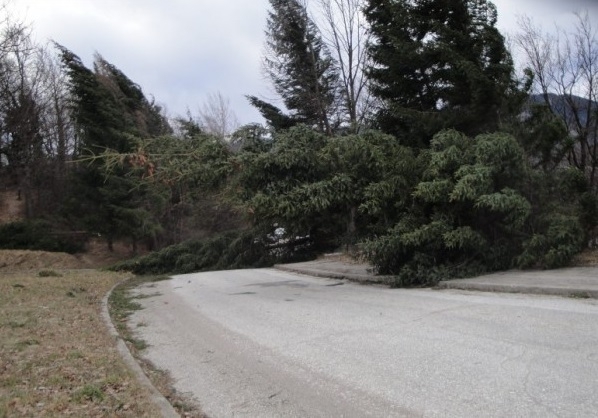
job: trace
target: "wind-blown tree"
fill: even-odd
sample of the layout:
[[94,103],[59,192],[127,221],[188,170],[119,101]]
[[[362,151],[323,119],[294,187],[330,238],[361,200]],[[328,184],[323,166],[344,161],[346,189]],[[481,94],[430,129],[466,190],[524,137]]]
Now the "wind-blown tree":
[[296,205],[308,212],[319,213],[329,213],[329,224],[338,223],[336,234],[347,247],[353,247],[362,240],[388,228],[388,221],[394,218],[397,212],[403,212],[411,200],[409,194],[418,178],[419,169],[412,150],[399,144],[392,136],[375,131],[366,131],[359,134],[337,135],[329,139],[318,157],[329,170],[321,180],[301,187],[296,195]]
[[247,98],[261,113],[276,130],[285,127],[291,119],[293,124],[302,123],[315,128],[319,131],[331,136],[337,123],[334,119],[337,104],[335,100],[337,96],[338,79],[336,65],[321,37],[318,28],[310,18],[304,5],[298,0],[270,0],[271,9],[268,15],[266,35],[266,49],[263,61],[263,69],[289,113],[288,117],[283,117],[285,111],[252,95]]
[[117,104],[117,110],[121,111],[126,125],[126,130],[133,135],[143,138],[151,137],[155,137],[172,133],[172,130],[166,117],[161,114],[162,108],[152,100],[147,99],[140,86],[127,77],[123,72],[112,64],[108,62],[100,55],[96,53],[94,64],[94,73],[99,82],[111,93],[113,105]]
[[127,126],[126,113],[107,87],[102,84],[94,72],[85,66],[78,56],[63,46],[56,44],[65,72],[68,76],[71,102],[71,114],[76,127],[76,135],[80,138],[78,142],[80,148],[74,151],[76,156],[99,154],[108,149],[124,153],[132,151],[136,145],[133,138],[129,133],[131,126]]
[[248,141],[244,141],[244,148],[231,162],[236,171],[229,184],[231,194],[241,208],[244,208],[253,227],[261,234],[272,234],[277,227],[284,228],[292,242],[295,237],[309,237],[316,241],[320,241],[320,230],[326,222],[324,213],[307,212],[293,199],[294,191],[299,187],[319,181],[327,174],[328,168],[318,156],[326,142],[326,136],[303,125],[300,125],[281,132],[276,132],[271,142],[267,142],[261,135]]
[[149,187],[140,187],[132,175],[135,167],[126,166],[116,167],[107,174],[101,158],[97,158],[101,153],[112,152],[126,154],[135,153],[140,138],[166,132],[170,129],[157,110],[145,97],[140,88],[115,67],[97,55],[94,65],[95,71],[88,69],[76,55],[60,45],[56,45],[69,80],[71,112],[79,139],[80,149],[75,151],[75,157],[86,162],[78,165],[73,174],[74,187],[69,202],[66,206],[67,213],[74,214],[80,226],[104,235],[110,250],[116,238],[130,238],[134,246],[141,238],[152,238],[160,229],[156,217],[161,205],[155,203],[161,198],[153,193],[158,191]]
[[198,132],[193,127],[188,137],[182,138],[168,136],[152,139],[143,143],[143,151],[147,158],[148,175],[145,180],[153,187],[166,188],[168,191],[169,201],[163,212],[161,223],[167,230],[162,242],[168,244],[175,243],[198,235],[213,234],[237,228],[239,224],[238,218],[226,200],[222,198],[221,191],[231,171],[229,160],[232,152],[228,143],[215,135]]
[[309,238],[313,249],[329,250],[342,245],[353,246],[366,236],[386,230],[388,220],[393,218],[396,212],[408,204],[410,191],[415,183],[418,170],[412,152],[390,136],[371,131],[356,135],[339,135],[328,137],[305,126],[297,126],[283,132],[275,133],[271,141],[245,141],[246,146],[231,162],[235,169],[229,187],[235,197],[250,215],[252,224],[265,234],[271,234],[275,228],[283,228],[290,247],[297,237]]
[[496,27],[497,12],[495,6],[488,0],[368,0],[364,11],[372,34],[369,49],[372,63],[368,71],[371,93],[382,102],[376,118],[379,128],[400,138],[406,144],[425,147],[434,134],[443,128],[453,128],[471,135],[497,130],[503,110],[509,105],[508,95],[515,90],[512,60],[505,46],[504,39]]
[[297,119],[292,116],[286,114],[278,107],[255,96],[248,95],[247,98],[251,105],[255,107],[261,114],[266,121],[268,126],[275,131],[286,130],[298,124]]

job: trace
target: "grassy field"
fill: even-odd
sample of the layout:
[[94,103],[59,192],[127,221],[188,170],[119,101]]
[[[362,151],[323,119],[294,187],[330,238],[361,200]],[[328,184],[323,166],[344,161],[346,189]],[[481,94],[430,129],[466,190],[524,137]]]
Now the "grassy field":
[[151,401],[147,389],[139,384],[119,356],[114,339],[109,333],[101,318],[101,300],[114,284],[124,279],[125,275],[94,270],[36,271],[0,273],[0,417],[27,416],[90,416],[155,417],[161,414]]

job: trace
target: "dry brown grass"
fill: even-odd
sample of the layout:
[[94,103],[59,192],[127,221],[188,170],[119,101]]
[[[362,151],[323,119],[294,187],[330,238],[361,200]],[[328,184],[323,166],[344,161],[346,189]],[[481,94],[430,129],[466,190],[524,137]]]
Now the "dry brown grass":
[[77,257],[71,254],[56,252],[51,252],[24,250],[6,250],[0,249],[0,274],[8,272],[12,272],[25,270],[29,271],[39,269],[73,269],[85,267]]
[[598,267],[598,249],[587,249],[575,257],[573,265],[577,266],[590,267]]
[[90,270],[54,271],[61,276],[54,276],[51,271],[45,271],[46,277],[40,277],[38,270],[24,272],[0,273],[0,417],[19,416],[109,416],[152,417],[161,415],[151,400],[147,389],[140,385],[121,359],[116,349],[115,339],[109,333],[100,316],[102,298],[113,285],[125,277],[119,274]]

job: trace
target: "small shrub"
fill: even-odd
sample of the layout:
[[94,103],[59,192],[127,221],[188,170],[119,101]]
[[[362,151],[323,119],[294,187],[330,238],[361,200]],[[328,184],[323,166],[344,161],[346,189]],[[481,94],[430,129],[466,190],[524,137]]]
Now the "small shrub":
[[578,253],[583,249],[584,239],[583,231],[578,219],[573,216],[567,216],[559,214],[551,214],[545,221],[546,226],[543,233],[534,235],[524,243],[522,254],[516,260],[517,266],[521,268],[557,268],[567,266]]
[[97,387],[98,386],[88,384],[79,390],[75,392],[73,397],[75,401],[80,403],[84,401],[96,401],[100,402],[104,400],[105,395],[101,388]]

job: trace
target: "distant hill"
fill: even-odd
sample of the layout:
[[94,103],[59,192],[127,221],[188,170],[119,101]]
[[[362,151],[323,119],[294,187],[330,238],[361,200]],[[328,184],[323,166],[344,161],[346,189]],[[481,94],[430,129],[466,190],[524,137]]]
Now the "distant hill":
[[[577,109],[578,115],[582,126],[586,125],[587,122],[588,108],[595,113],[598,112],[598,103],[579,96],[571,96],[572,105],[565,96],[552,93],[548,93],[548,99],[552,107],[557,115],[564,117],[565,121],[570,125],[575,119],[575,109]],[[534,94],[529,96],[529,103],[532,105],[540,105],[545,104],[545,97],[541,94]]]

